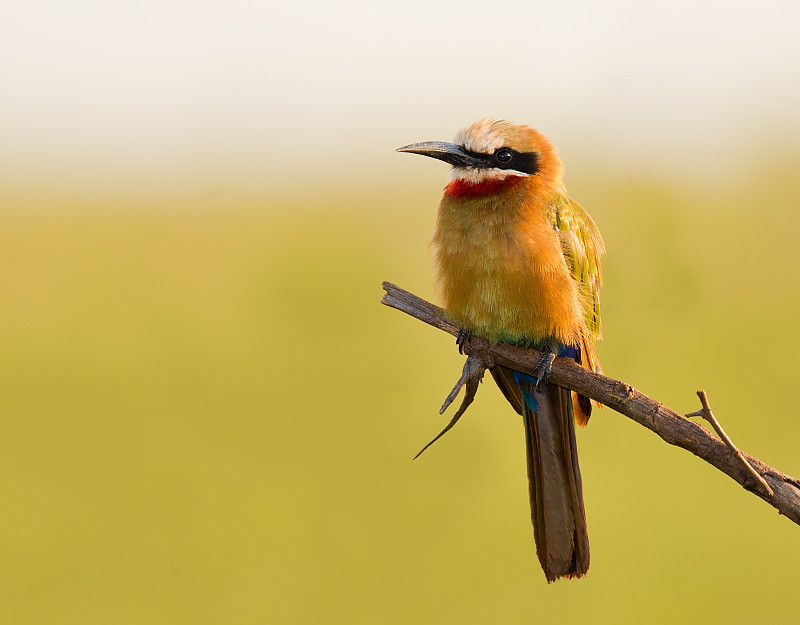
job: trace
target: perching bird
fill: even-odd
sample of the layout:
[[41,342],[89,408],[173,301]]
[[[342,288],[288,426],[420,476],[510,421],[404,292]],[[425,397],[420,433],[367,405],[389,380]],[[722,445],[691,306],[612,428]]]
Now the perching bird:
[[453,166],[441,201],[432,242],[438,284],[447,317],[462,331],[460,337],[475,335],[495,341],[535,348],[546,353],[532,372],[519,372],[495,365],[491,372],[501,391],[524,420],[531,513],[538,556],[548,581],[584,576],[589,566],[589,547],[573,421],[584,427],[591,413],[589,399],[547,382],[555,355],[572,358],[590,371],[601,371],[593,342],[600,337],[599,290],[601,280],[600,255],[605,252],[599,230],[584,209],[568,196],[563,182],[563,166],[554,146],[537,130],[521,125],[484,118],[459,132],[454,143],[430,142],[412,144],[398,149],[439,159]]

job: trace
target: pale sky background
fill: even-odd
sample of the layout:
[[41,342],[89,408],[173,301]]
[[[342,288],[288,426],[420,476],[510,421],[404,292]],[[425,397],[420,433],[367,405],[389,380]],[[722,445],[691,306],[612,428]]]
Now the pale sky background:
[[794,151],[800,143],[800,2],[680,1],[448,2],[412,0],[400,3],[356,2],[333,3],[148,0],[129,2],[49,1],[6,3],[0,12],[0,176],[14,184],[37,184],[43,180],[92,184],[154,183],[204,190],[244,185],[264,190],[288,188],[313,181],[355,183],[365,175],[381,178],[421,171],[392,149],[417,140],[450,139],[459,128],[484,115],[537,126],[557,143],[566,163],[597,164],[606,170],[717,178],[745,174],[772,144]]

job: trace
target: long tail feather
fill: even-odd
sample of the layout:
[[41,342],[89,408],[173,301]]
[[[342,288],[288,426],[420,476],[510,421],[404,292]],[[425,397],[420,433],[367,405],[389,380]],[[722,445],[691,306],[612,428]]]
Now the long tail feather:
[[551,582],[561,577],[581,577],[587,572],[589,564],[589,546],[582,492],[582,484],[577,454],[571,396],[568,390],[549,384],[540,392],[536,391],[536,378],[496,366],[492,371],[496,380],[509,401],[523,416],[525,428],[531,514],[538,557],[547,579]]

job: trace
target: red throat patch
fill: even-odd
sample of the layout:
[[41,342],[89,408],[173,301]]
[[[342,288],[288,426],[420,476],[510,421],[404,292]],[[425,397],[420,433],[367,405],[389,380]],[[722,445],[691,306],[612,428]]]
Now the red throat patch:
[[525,178],[521,176],[510,175],[500,179],[488,179],[477,183],[461,179],[454,180],[445,186],[444,190],[444,194],[453,198],[467,198],[480,197],[495,194],[512,188],[521,182]]

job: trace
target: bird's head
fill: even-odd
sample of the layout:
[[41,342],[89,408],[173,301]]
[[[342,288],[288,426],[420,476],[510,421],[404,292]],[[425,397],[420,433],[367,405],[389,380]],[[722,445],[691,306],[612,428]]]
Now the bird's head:
[[396,151],[420,154],[444,161],[454,166],[450,174],[451,183],[448,187],[457,188],[469,195],[480,195],[482,191],[495,192],[502,186],[533,178],[544,184],[560,184],[563,177],[563,166],[555,148],[544,135],[527,126],[489,119],[482,119],[459,131],[453,143],[437,141],[417,143],[401,147]]

